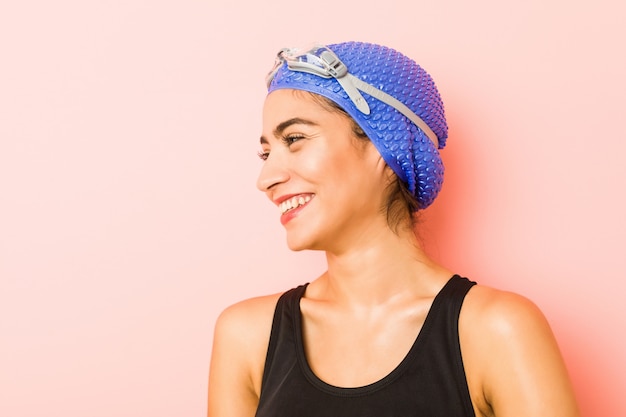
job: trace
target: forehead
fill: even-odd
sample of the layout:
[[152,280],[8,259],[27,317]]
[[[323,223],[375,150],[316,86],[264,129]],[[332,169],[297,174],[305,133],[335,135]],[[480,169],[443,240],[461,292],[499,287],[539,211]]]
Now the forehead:
[[264,130],[269,129],[273,129],[279,124],[288,119],[295,118],[305,118],[314,121],[319,124],[327,122],[335,123],[340,122],[347,123],[348,121],[346,117],[338,111],[326,105],[324,105],[320,98],[311,93],[305,91],[290,89],[279,89],[272,92],[266,97],[263,108],[263,124]]
[[312,111],[321,110],[322,106],[317,102],[314,99],[311,94],[303,91],[291,89],[278,89],[280,90],[275,90],[268,94],[264,103],[264,115],[270,116],[274,114],[278,114],[291,111]]

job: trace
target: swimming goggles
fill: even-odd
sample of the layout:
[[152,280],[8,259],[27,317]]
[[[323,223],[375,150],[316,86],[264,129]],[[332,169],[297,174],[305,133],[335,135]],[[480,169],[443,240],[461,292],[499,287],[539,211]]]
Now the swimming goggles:
[[286,62],[289,70],[308,73],[324,78],[335,78],[347,94],[350,99],[361,113],[369,116],[370,112],[369,105],[362,95],[361,91],[394,108],[406,117],[425,133],[438,148],[439,142],[437,136],[424,121],[404,104],[392,96],[349,73],[346,66],[335,53],[325,46],[315,46],[304,53],[295,48],[283,48],[278,52],[273,69],[266,75],[266,81],[268,88],[282,65]]

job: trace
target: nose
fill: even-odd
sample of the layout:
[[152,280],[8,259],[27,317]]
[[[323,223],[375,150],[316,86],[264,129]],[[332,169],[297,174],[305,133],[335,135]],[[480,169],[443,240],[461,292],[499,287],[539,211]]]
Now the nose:
[[285,163],[281,159],[279,152],[271,153],[263,163],[263,166],[259,174],[257,181],[257,188],[264,193],[270,191],[275,185],[286,182],[289,178],[289,172]]

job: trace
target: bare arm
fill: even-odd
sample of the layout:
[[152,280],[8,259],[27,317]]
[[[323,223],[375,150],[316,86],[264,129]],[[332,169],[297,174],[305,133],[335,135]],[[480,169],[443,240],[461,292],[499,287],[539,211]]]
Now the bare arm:
[[474,403],[481,415],[500,417],[576,417],[580,416],[566,368],[549,324],[541,312],[532,302],[518,295],[488,289],[476,288],[467,316],[463,318],[461,335],[463,354],[468,357],[468,380]]
[[277,296],[268,296],[244,301],[228,308],[218,318],[215,328],[209,378],[208,405],[208,417],[254,417],[257,408],[265,357],[269,340],[272,318]]

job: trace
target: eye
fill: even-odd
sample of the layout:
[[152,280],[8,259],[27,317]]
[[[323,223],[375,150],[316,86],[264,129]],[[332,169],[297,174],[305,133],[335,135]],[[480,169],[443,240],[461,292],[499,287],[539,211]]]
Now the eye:
[[304,135],[298,134],[289,134],[291,135],[287,135],[282,138],[283,143],[289,147],[290,146],[294,143],[304,138]]
[[268,159],[269,155],[269,151],[259,151],[258,150],[257,155],[262,161],[266,161]]

